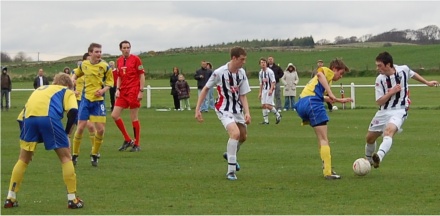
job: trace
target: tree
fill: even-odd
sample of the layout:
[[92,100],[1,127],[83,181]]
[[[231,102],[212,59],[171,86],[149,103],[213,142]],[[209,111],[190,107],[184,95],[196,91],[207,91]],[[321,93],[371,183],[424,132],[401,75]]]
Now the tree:
[[1,62],[12,62],[12,58],[6,53],[5,52],[1,52]]
[[27,62],[32,61],[32,58],[27,56],[24,52],[20,51],[21,52],[18,52],[16,56],[14,58],[14,62]]

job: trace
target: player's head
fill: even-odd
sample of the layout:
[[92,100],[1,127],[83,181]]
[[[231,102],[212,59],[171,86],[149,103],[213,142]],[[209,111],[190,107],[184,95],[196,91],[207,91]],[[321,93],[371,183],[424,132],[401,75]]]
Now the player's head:
[[102,45],[97,43],[92,43],[89,45],[88,52],[90,56],[90,60],[93,62],[95,62],[101,60],[102,50]]
[[59,73],[54,76],[53,83],[51,84],[56,85],[60,85],[68,87],[69,89],[73,89],[73,83],[69,75],[64,73]]
[[89,54],[88,52],[87,52],[83,54],[82,60],[85,61],[83,60],[88,60],[90,55]]
[[337,58],[337,59],[331,61],[329,67],[334,73],[334,76],[332,80],[335,81],[339,80],[346,72],[349,72],[349,69],[342,60]]
[[122,52],[122,55],[128,57],[130,55],[131,49],[131,43],[129,41],[125,40],[123,42],[122,40],[119,44],[120,51]]
[[383,74],[384,73],[391,70],[392,67],[393,69],[393,59],[391,55],[388,52],[384,51],[386,52],[379,53],[375,60],[376,60],[376,66],[378,71]]
[[236,69],[242,68],[243,66],[246,62],[247,54],[243,47],[232,47],[230,51],[231,63],[233,68]]
[[259,60],[259,63],[260,67],[265,69],[267,67],[267,63],[268,63],[267,59],[266,59],[263,57],[262,56]]

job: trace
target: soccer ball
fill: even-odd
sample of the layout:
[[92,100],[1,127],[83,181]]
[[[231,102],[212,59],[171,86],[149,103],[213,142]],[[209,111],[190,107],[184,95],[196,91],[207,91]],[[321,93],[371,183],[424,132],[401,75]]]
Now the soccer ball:
[[363,158],[359,158],[355,160],[353,164],[353,170],[355,174],[359,176],[363,176],[367,174],[371,171],[371,165],[369,161],[367,159]]
[[337,106],[333,106],[332,109],[333,110],[338,110],[338,107]]

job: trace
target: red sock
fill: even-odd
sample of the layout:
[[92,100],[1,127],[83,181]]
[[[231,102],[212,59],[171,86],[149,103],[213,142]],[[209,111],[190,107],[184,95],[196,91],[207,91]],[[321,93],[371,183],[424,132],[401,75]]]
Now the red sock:
[[126,141],[130,141],[131,139],[127,132],[123,122],[121,118],[120,118],[114,122],[116,123],[116,124],[119,129],[122,133],[124,137],[125,142]]
[[132,123],[134,132],[135,140],[135,145],[138,146],[139,146],[140,136],[140,124],[139,120],[134,121]]

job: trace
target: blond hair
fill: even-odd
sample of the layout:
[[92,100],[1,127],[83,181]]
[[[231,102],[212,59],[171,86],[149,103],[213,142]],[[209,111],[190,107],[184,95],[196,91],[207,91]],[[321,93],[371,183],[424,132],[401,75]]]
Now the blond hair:
[[54,76],[53,83],[51,84],[56,85],[60,85],[68,87],[69,89],[73,89],[73,83],[69,75],[64,73],[59,73]]

